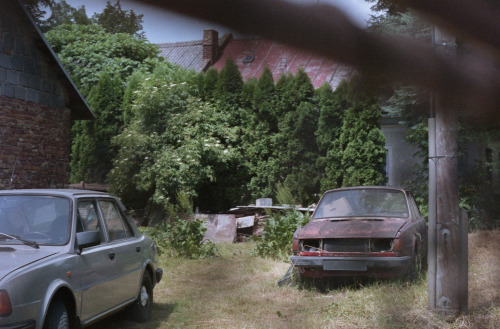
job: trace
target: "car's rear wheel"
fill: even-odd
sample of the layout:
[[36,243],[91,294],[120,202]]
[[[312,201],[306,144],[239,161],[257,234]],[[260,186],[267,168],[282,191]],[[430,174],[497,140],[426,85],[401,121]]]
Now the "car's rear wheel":
[[145,272],[143,278],[139,294],[136,300],[132,306],[131,312],[134,320],[138,322],[144,322],[148,321],[151,317],[152,313],[153,295],[153,290],[152,281],[150,276],[148,272]]
[[58,300],[51,301],[51,303],[47,312],[46,318],[42,329],[69,329],[69,323],[68,314],[65,306],[62,302]]
[[419,274],[422,268],[422,258],[418,250],[417,246],[415,246],[412,259],[411,265],[408,271],[408,275],[407,276],[409,281],[413,282],[414,281],[418,278],[418,274]]

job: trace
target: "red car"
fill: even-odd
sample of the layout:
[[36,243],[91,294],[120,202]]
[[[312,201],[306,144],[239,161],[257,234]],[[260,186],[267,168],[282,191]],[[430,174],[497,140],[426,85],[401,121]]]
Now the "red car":
[[296,231],[293,238],[293,248],[294,254],[291,258],[291,262],[298,270],[300,278],[345,277],[368,277],[380,279],[401,277],[407,275],[412,278],[416,275],[421,261],[425,260],[427,252],[427,229],[425,220],[421,214],[411,193],[404,189],[379,186],[375,187],[359,187],[341,188],[324,192],[308,224]]

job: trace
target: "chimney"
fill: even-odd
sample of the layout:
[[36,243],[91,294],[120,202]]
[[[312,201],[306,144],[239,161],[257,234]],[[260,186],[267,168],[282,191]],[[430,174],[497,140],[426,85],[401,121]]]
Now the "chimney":
[[208,29],[203,31],[203,61],[208,61],[212,64],[216,61],[218,54],[218,32],[212,29]]

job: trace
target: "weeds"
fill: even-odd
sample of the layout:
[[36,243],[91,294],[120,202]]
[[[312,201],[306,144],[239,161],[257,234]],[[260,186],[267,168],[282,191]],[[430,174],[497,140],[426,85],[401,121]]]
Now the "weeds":
[[256,254],[264,257],[270,257],[287,261],[289,256],[292,254],[292,237],[294,232],[299,228],[305,225],[309,221],[309,217],[294,209],[292,209],[282,214],[274,214],[267,219],[264,231],[261,238],[258,242],[255,251]]
[[167,204],[166,209],[167,215],[170,219],[144,231],[146,234],[151,237],[157,246],[160,254],[164,254],[175,257],[198,258],[212,257],[218,254],[216,245],[210,241],[204,241],[204,236],[207,229],[203,220],[197,219],[184,219],[187,218],[192,218],[192,203],[189,197],[186,193],[177,193],[177,204]]
[[396,328],[415,329],[428,328],[451,329],[500,328],[499,244],[500,230],[469,234],[469,313],[458,317],[451,321],[441,318],[428,308],[427,282],[425,272],[414,282],[390,281],[360,282],[327,288],[323,291],[313,288],[299,290],[296,286],[278,287],[277,282],[289,268],[288,264],[268,258],[251,256],[249,252],[256,249],[255,243],[221,244],[221,257],[203,259],[170,258],[163,255],[159,261],[165,272],[163,280],[156,286],[152,321],[142,324],[126,321],[121,314],[91,326],[89,329],[147,329],[192,328],[334,328],[344,329],[353,328],[387,329]]
[[197,258],[212,257],[218,255],[216,245],[210,241],[204,241],[204,235],[206,231],[205,223],[201,219],[190,220],[178,219],[171,222],[164,222],[157,225],[153,228],[148,230],[147,233],[155,242],[159,250],[160,254],[166,254],[170,256],[193,258]]

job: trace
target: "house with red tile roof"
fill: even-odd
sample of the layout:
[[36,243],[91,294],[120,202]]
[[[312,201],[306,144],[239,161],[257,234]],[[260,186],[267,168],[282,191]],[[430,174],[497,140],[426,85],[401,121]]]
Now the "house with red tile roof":
[[226,33],[222,38],[218,38],[218,32],[214,30],[204,30],[203,39],[194,41],[157,44],[160,48],[160,54],[168,61],[179,65],[185,68],[195,70],[196,72],[205,71],[212,66],[220,71],[229,57],[235,61],[245,82],[251,78],[259,78],[267,65],[271,71],[276,82],[282,74],[296,74],[299,68],[303,68],[308,75],[314,87],[318,88],[325,82],[331,85],[334,90],[342,80],[350,78],[354,71],[352,68],[337,61],[327,58],[271,40],[258,38],[248,38],[234,39],[231,33]]

